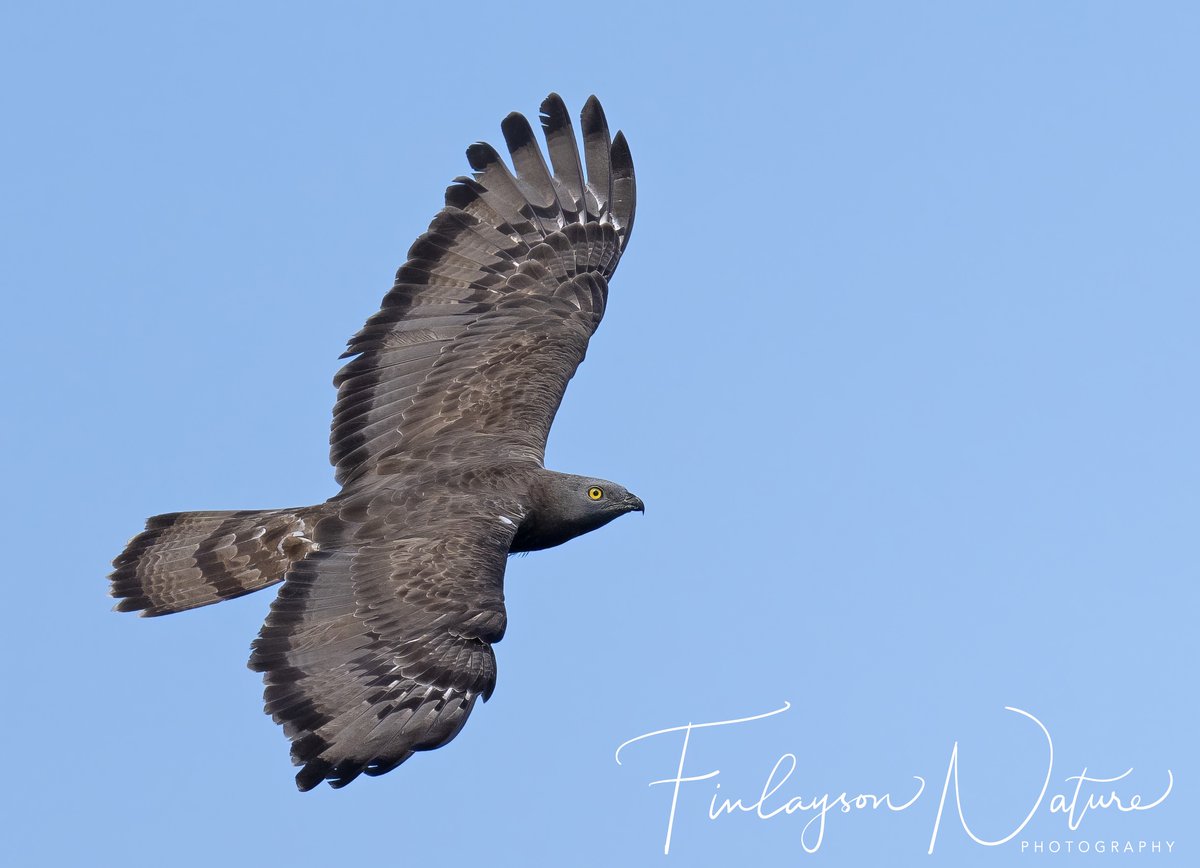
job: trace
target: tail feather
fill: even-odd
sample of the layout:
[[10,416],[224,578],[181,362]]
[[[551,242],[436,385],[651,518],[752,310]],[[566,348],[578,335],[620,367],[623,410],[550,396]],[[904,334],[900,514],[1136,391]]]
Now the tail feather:
[[145,617],[169,614],[237,597],[280,582],[291,565],[316,549],[311,537],[319,507],[297,509],[240,511],[178,512],[151,517],[142,533],[132,539],[120,556],[113,561],[110,595],[117,598],[116,611],[137,611]]

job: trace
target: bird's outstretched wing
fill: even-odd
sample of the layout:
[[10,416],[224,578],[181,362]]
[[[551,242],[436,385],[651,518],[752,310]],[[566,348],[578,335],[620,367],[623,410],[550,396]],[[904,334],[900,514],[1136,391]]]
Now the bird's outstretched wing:
[[325,780],[340,788],[364,772],[374,776],[389,771],[417,751],[437,748],[456,736],[479,696],[487,699],[495,685],[495,660],[491,647],[504,634],[503,575],[513,532],[522,517],[518,503],[422,484],[420,493],[380,490],[330,502],[337,511],[317,523],[314,535],[319,549],[292,567],[253,648],[249,667],[264,672],[266,709],[292,739],[292,760],[302,767],[295,780],[306,791]]
[[526,118],[514,112],[501,124],[516,172],[515,176],[492,147],[479,142],[467,150],[474,177],[457,179],[446,192],[446,206],[412,247],[380,309],[350,341],[345,356],[355,356],[334,378],[338,391],[331,434],[331,457],[340,483],[395,472],[388,459],[452,445],[486,441],[488,453],[542,460],[547,434],[568,382],[584,356],[589,339],[603,315],[608,281],[628,240],[635,211],[635,179],[628,146],[620,132],[611,140],[600,102],[590,97],[581,114],[584,147],[581,161],[568,111],[559,97],[552,93],[540,107],[551,165],[547,164]]

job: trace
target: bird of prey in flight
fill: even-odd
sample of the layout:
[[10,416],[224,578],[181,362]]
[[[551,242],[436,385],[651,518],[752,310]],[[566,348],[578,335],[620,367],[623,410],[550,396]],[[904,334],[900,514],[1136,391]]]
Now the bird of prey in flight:
[[630,152],[621,132],[611,139],[603,111],[594,96],[582,108],[582,158],[569,114],[559,95],[551,94],[540,106],[549,166],[526,118],[513,112],[501,124],[515,174],[491,146],[478,142],[466,151],[474,175],[457,178],[446,192],[445,206],[413,245],[381,307],[350,340],[339,372],[330,443],[340,493],[321,505],[290,509],[184,512],[155,516],[115,561],[110,583],[117,610],[157,616],[215,603],[283,582],[251,653],[249,667],[264,674],[265,708],[290,739],[300,790],[386,773],[419,751],[442,747],[458,733],[479,697],[488,700],[496,681],[494,645],[506,632],[503,578],[508,555],[553,547],[644,506],[619,483],[544,469],[544,449],[555,412],[605,310],[609,282],[630,236],[635,210],[635,181]]

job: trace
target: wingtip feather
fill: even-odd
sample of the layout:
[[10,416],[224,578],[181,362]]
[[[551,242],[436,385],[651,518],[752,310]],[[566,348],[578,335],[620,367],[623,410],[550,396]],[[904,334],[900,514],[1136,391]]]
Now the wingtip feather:
[[636,181],[631,153],[624,133],[619,130],[613,140],[610,155],[613,177],[612,183],[613,195],[612,211],[614,221],[621,232],[622,250],[629,239],[634,220],[636,207]]
[[596,200],[596,210],[591,216],[598,219],[606,213],[611,206],[612,195],[611,182],[611,151],[612,143],[604,111],[598,99],[593,95],[588,98],[581,113],[581,123],[584,146],[584,154],[587,173],[587,184]]

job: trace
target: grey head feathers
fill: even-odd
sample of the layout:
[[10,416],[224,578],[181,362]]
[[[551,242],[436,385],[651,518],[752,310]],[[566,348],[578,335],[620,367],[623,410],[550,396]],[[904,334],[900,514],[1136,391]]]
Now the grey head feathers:
[[621,485],[604,479],[544,471],[530,485],[530,511],[521,525],[510,549],[515,552],[540,550],[558,545],[575,537],[599,528],[624,514],[635,511],[644,512],[644,502]]

